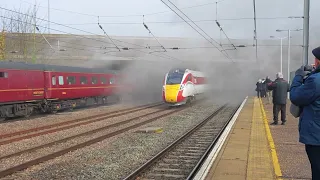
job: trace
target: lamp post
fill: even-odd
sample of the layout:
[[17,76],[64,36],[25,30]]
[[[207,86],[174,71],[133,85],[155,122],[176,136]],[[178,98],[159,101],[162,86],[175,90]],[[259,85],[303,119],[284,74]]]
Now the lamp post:
[[[287,75],[289,85],[290,83],[290,55],[291,51],[290,53],[291,49],[291,31],[300,31],[304,29],[298,29],[290,30],[292,29],[283,30],[277,29],[276,32],[278,32],[287,31],[288,33],[288,56],[287,71]],[[288,100],[289,98],[289,91],[288,93]]]
[[280,37],[270,36],[270,38],[280,39],[281,44],[280,47],[280,52],[281,50],[280,54],[281,52],[280,59],[280,71],[282,74],[283,66],[283,39],[288,38],[286,37]]
[[289,84],[290,82],[290,61],[291,45],[291,31],[300,31],[304,29],[296,29],[292,30],[292,29],[283,30],[277,29],[276,32],[278,32],[287,31],[288,33],[288,57],[287,70],[287,74]]

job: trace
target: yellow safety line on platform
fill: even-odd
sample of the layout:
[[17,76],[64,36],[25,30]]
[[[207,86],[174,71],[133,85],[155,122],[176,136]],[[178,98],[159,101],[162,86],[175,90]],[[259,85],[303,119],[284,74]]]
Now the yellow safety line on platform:
[[282,180],[282,174],[276,151],[275,145],[273,139],[270,129],[268,120],[265,112],[263,103],[262,102],[261,98],[259,98],[260,105],[261,109],[262,116],[264,121],[266,131],[268,140],[270,146],[271,152],[273,163],[275,173],[278,180]]

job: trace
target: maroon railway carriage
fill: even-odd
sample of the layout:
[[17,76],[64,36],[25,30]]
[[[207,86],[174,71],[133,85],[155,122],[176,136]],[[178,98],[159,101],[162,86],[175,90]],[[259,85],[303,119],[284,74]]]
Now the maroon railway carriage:
[[0,62],[0,117],[2,118],[18,116],[29,116],[33,111],[52,112],[56,112],[61,109],[71,108],[78,106],[96,104],[103,104],[112,98],[119,99],[119,93],[117,93],[119,85],[119,76],[116,71],[97,68],[86,68],[48,65],[19,63],[13,62]]

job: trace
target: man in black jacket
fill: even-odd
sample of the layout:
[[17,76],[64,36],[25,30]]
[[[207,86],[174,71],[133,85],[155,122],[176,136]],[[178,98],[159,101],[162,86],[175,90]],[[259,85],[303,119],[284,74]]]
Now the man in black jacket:
[[277,125],[278,123],[278,116],[280,110],[281,112],[281,117],[282,125],[285,125],[286,119],[286,110],[287,96],[287,92],[289,92],[290,88],[288,82],[283,79],[283,77],[282,73],[278,72],[276,76],[277,78],[276,80],[268,85],[268,89],[273,91],[273,113],[274,119],[273,117],[274,123],[273,121],[272,125]]
[[272,83],[271,78],[270,80],[269,76],[267,76],[265,82],[266,87],[267,91],[266,93],[268,94],[266,94],[268,99],[269,104],[271,104],[271,97],[272,93],[271,95],[271,90],[268,89],[268,84]]

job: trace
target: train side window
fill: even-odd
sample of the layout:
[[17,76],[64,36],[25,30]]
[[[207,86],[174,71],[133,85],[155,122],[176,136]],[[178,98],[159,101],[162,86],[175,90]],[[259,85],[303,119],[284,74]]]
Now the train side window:
[[92,84],[97,84],[98,80],[97,77],[92,77],[91,80]]
[[71,85],[76,83],[76,78],[74,76],[71,76],[67,77],[67,82],[70,86]]
[[114,78],[110,78],[110,82],[108,83],[113,84],[115,83],[115,79]]
[[64,85],[64,81],[63,76],[59,76],[59,85]]
[[81,78],[80,76],[80,83],[83,84],[87,84],[87,78],[82,76]]
[[101,84],[106,84],[107,81],[105,77],[101,77],[100,81],[101,79]]
[[56,85],[56,76],[52,76],[52,85]]
[[8,73],[6,72],[0,72],[0,78],[8,78]]

